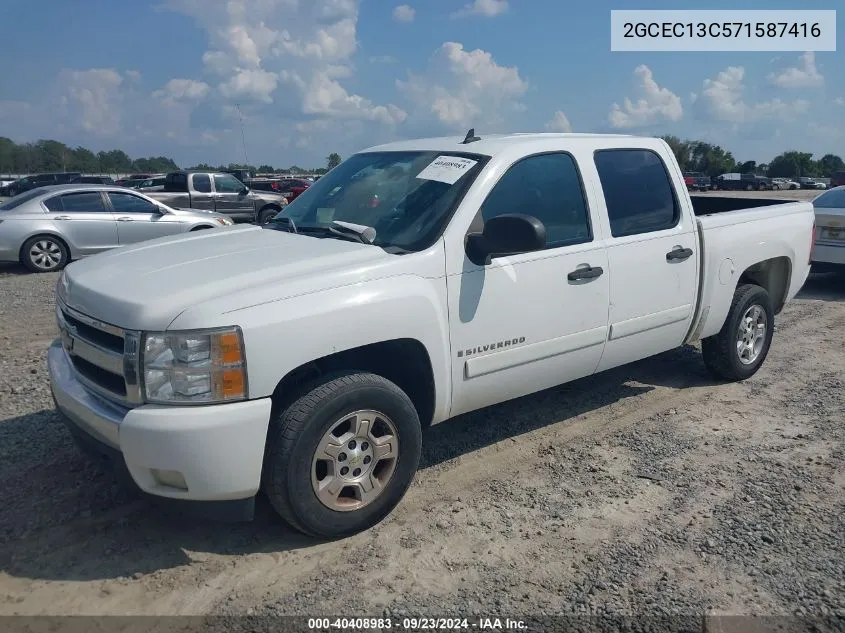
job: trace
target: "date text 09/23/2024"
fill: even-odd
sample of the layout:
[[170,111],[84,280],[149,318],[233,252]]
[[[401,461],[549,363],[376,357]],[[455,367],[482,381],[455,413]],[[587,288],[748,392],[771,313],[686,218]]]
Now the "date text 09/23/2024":
[[524,621],[516,619],[492,617],[462,618],[440,618],[412,617],[398,618],[383,617],[379,618],[308,618],[308,631],[380,631],[397,630],[401,631],[466,630],[503,630],[524,631],[528,629]]

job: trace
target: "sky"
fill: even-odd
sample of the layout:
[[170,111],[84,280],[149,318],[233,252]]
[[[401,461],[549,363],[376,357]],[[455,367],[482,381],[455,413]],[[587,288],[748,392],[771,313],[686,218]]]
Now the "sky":
[[[319,167],[330,153],[348,154],[389,140],[449,134],[540,131],[607,132],[652,135],[669,134],[721,144],[739,160],[765,162],[786,149],[845,155],[845,52],[716,52],[654,53],[610,52],[610,9],[800,9],[794,0],[707,1],[704,5],[684,0],[566,2],[562,0],[131,0],[39,0],[37,10],[22,0],[0,0],[0,20],[5,26],[0,41],[0,134],[19,142],[48,138],[96,150],[121,148],[131,156],[168,155],[181,164],[247,162],[254,165]],[[814,0],[812,9],[842,9],[841,0]],[[838,31],[843,32],[843,9],[837,14]]]

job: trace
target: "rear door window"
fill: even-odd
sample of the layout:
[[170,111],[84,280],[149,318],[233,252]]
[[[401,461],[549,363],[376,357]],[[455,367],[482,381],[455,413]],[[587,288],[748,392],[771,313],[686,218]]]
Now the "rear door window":
[[612,236],[619,237],[660,231],[676,227],[680,218],[680,208],[667,170],[661,158],[654,151],[643,149],[613,149],[595,151],[595,161],[605,198]]
[[211,193],[211,181],[209,175],[205,174],[194,174],[192,177],[192,182],[194,191],[201,193]]
[[49,200],[47,206],[51,211],[69,213],[88,213],[107,212],[101,193],[97,192],[83,192],[71,193],[58,196]]

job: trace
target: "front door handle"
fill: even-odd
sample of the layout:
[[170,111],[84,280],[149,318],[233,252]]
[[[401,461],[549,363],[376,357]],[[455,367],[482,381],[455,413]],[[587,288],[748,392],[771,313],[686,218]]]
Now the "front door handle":
[[603,268],[599,267],[586,267],[584,268],[576,269],[568,274],[568,280],[573,281],[597,278],[603,274]]
[[133,218],[124,216],[117,218],[117,221],[125,222],[129,222],[133,221]]
[[64,215],[60,215],[62,216],[57,216],[52,219],[57,220],[63,220],[61,221],[67,220],[71,220],[72,218],[72,216]]
[[675,261],[682,261],[687,259],[692,256],[693,252],[692,249],[686,248],[679,248],[673,250],[666,254],[666,259],[668,262]]

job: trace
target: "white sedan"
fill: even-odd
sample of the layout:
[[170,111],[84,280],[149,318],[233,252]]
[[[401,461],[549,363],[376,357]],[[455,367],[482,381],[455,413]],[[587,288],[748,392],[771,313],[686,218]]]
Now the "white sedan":
[[845,271],[845,186],[840,186],[829,190],[813,199],[816,217],[816,234],[812,257],[813,271],[837,270]]

